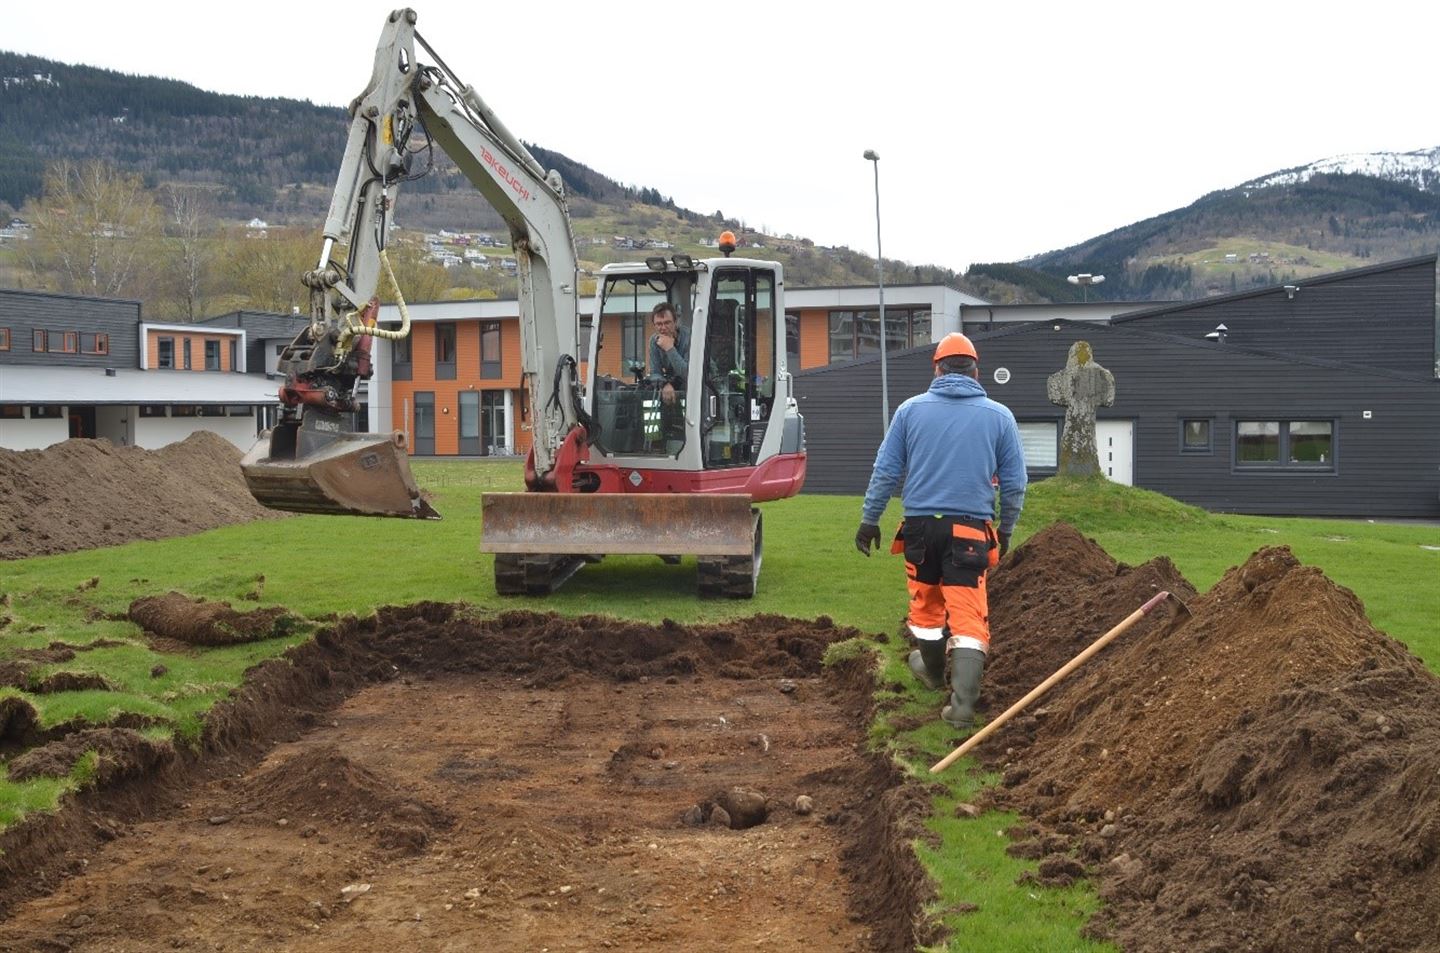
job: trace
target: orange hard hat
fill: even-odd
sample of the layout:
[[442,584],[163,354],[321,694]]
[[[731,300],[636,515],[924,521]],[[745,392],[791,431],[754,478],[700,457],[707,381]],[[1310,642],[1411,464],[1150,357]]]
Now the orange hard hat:
[[972,342],[965,334],[958,332],[953,332],[946,335],[937,346],[932,360],[936,362],[949,357],[970,357],[978,362],[978,354]]

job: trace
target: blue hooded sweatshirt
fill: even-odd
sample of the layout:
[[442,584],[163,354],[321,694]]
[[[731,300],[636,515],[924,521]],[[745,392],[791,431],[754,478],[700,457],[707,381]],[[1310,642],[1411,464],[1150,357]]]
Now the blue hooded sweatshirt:
[[905,516],[945,515],[994,520],[993,476],[998,476],[1000,485],[1000,532],[1012,533],[1022,510],[1027,481],[1023,450],[1015,418],[1008,408],[988,398],[982,386],[968,375],[950,374],[933,379],[926,393],[907,399],[896,411],[878,452],[862,509],[862,521],[876,526],[897,485],[904,479],[902,498]]

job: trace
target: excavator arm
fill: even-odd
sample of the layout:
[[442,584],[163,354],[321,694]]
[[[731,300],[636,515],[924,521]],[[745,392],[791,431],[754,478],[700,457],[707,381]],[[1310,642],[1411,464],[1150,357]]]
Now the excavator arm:
[[[370,82],[350,106],[351,125],[328,216],[317,266],[301,277],[309,292],[310,323],[280,355],[282,416],[275,429],[267,431],[241,464],[253,495],[270,507],[298,511],[435,518],[410,475],[402,432],[383,437],[352,432],[358,384],[370,377],[373,340],[402,338],[409,333],[408,311],[388,265],[387,242],[401,185],[430,171],[437,145],[507,222],[518,267],[522,373],[532,409],[534,489],[554,482],[553,470],[563,445],[585,418],[580,399],[576,351],[579,334],[576,294],[577,260],[563,185],[557,172],[547,173],[469,86],[462,83],[415,30],[415,11],[403,8],[390,14],[377,48]],[[391,284],[403,320],[398,330],[377,325],[381,281]],[[422,65],[414,53],[418,44],[434,62]]]

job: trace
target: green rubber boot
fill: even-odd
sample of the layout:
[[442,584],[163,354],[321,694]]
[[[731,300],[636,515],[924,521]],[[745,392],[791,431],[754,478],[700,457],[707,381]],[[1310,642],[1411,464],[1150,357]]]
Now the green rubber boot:
[[956,729],[968,729],[974,724],[975,704],[978,700],[986,656],[984,652],[971,648],[954,648],[949,655],[951,692],[949,703],[942,709],[941,718]]
[[917,648],[909,654],[908,663],[912,672],[921,683],[931,690],[939,690],[945,686],[944,672],[945,668],[945,639],[926,640],[917,638]]

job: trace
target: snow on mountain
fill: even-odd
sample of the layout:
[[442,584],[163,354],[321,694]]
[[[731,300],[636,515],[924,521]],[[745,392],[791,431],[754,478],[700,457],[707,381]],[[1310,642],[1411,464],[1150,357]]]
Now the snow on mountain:
[[1307,181],[1317,174],[1362,174],[1410,185],[1422,191],[1440,192],[1440,146],[1432,149],[1400,153],[1383,152],[1373,153],[1354,153],[1330,157],[1304,166],[1276,173],[1244,183],[1240,188],[1260,188],[1279,185],[1291,185]]

